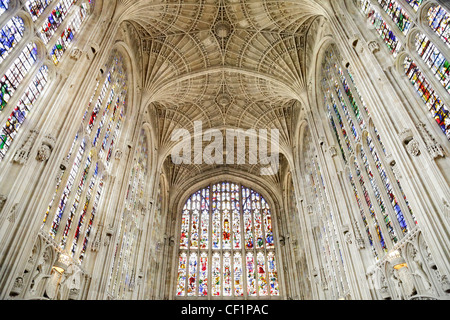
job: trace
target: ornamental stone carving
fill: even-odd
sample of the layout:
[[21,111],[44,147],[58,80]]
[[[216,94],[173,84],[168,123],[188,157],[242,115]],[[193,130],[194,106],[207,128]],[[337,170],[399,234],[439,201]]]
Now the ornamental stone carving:
[[425,143],[428,152],[432,160],[433,160],[440,157],[444,157],[444,151],[442,145],[439,144],[431,134],[426,127],[426,125],[422,123],[417,124],[417,128],[423,139]]
[[406,148],[408,152],[411,156],[418,157],[421,153],[419,143],[417,140],[413,139],[406,145]]
[[369,49],[372,53],[376,53],[380,51],[380,47],[377,41],[372,41],[368,43],[368,47]]
[[29,158],[29,155],[36,139],[38,134],[38,130],[31,130],[25,142],[21,148],[15,153],[13,160],[14,162],[19,164],[22,165],[26,164]]
[[51,135],[52,134],[47,134],[43,139],[42,143],[38,151],[37,156],[37,160],[41,162],[47,161],[49,158],[55,146],[56,142],[56,138]]

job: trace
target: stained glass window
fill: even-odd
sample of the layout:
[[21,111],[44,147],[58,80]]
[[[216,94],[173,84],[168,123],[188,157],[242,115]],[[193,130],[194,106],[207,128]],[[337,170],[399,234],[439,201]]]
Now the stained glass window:
[[26,2],[26,7],[28,10],[33,20],[35,22],[38,18],[45,10],[48,6],[53,0],[30,0]]
[[439,50],[430,40],[425,34],[418,33],[416,36],[416,49],[419,55],[431,70],[434,75],[449,93],[450,95],[450,63]]
[[[121,131],[121,124],[127,103],[126,70],[122,58],[118,52],[114,51],[109,60],[104,66],[105,72],[91,88],[90,97],[81,122],[81,128],[92,128],[89,132],[82,130],[76,133],[69,151],[65,159],[68,168],[61,166],[61,174],[56,183],[55,192],[47,208],[41,229],[51,237],[76,262],[83,263],[89,253],[88,246],[93,243],[92,238],[95,233],[96,223],[98,219],[98,210],[105,193],[105,174],[109,164],[108,151],[113,140],[119,139]],[[120,288],[119,292],[123,293],[124,283],[132,285],[129,275],[126,271],[132,272],[127,263],[136,237],[130,236],[123,243],[125,247],[131,248],[127,254],[122,254],[122,261],[125,265],[122,270],[126,280],[122,281],[115,280],[116,290]],[[89,118],[90,114],[99,114],[102,116]],[[32,98],[29,92],[26,96]]]
[[[176,294],[180,297],[188,296],[209,297],[264,297],[279,296],[279,288],[275,258],[275,247],[271,209],[265,198],[260,194],[249,188],[230,182],[223,182],[210,185],[192,194],[186,202],[181,214],[179,250],[178,281]],[[187,271],[184,257],[190,257],[188,262]]]
[[0,65],[13,49],[20,41],[24,35],[25,28],[23,20],[19,17],[13,17],[7,22],[0,32]]
[[0,0],[0,16],[6,11],[9,9],[9,4],[10,0]]
[[64,30],[54,46],[51,51],[50,55],[55,65],[59,63],[64,53],[67,49],[70,44],[74,39],[75,36],[79,31],[83,22],[84,22],[87,15],[86,5],[82,4],[80,8]]
[[434,90],[429,82],[425,77],[418,66],[411,58],[407,57],[404,62],[405,73],[413,85],[416,91],[419,95],[425,104],[428,110],[439,126],[448,139],[450,140],[450,118],[449,109]]
[[392,30],[389,24],[385,21],[380,13],[371,5],[369,0],[361,0],[360,3],[360,8],[369,20],[385,43],[395,58],[400,51],[402,46],[400,41]]
[[0,135],[0,160],[4,159],[6,154],[27,117],[34,107],[37,100],[44,89],[48,81],[48,67],[44,65],[38,71],[26,89],[24,93],[14,109],[3,126]]
[[450,14],[444,9],[440,5],[436,6],[432,6],[429,10],[428,15],[428,22],[430,26],[443,41],[450,47]]
[[[136,271],[134,261],[139,243],[139,231],[142,227],[142,221],[141,217],[144,213],[143,204],[146,190],[146,181],[148,173],[148,159],[149,155],[147,134],[144,129],[141,129],[135,157],[135,161],[131,170],[126,193],[124,201],[124,205],[120,220],[117,240],[115,244],[115,253],[111,266],[111,275],[109,279],[109,286],[108,291],[114,296],[120,299],[125,299],[127,292],[134,287],[133,277]],[[186,286],[188,296],[195,295],[196,291],[197,275],[199,259],[198,254],[195,253],[180,257],[179,273],[179,277],[187,277],[188,283]],[[195,281],[191,282],[193,276]]]
[[1,90],[1,100],[0,111],[4,109],[12,96],[24,79],[37,59],[37,46],[33,43],[29,43],[20,54],[13,63],[0,80]]
[[[360,214],[354,218],[366,232],[367,238],[374,256],[378,260],[383,256],[413,228],[415,223],[413,214],[402,188],[391,167],[386,164],[385,158],[387,153],[378,131],[372,123],[370,111],[356,85],[356,81],[348,68],[343,68],[337,60],[334,48],[327,51],[324,65],[322,85],[324,96],[325,111],[328,116],[331,131],[341,151],[344,164],[348,166],[348,180],[355,202]],[[340,256],[339,249],[335,247],[336,257]],[[342,144],[343,140],[348,148],[343,148]],[[320,168],[317,163],[311,167]],[[319,184],[311,180],[313,185]],[[323,241],[328,241],[324,235]],[[346,134],[350,130],[353,134]],[[334,224],[331,223],[329,231]],[[323,245],[325,249],[329,245]],[[315,180],[320,182],[320,178]],[[339,286],[336,287],[339,292]]]
[[406,0],[407,3],[417,12],[423,1],[424,0]]
[[389,15],[394,22],[402,32],[403,34],[407,34],[411,27],[411,21],[409,16],[405,10],[399,5],[397,1],[393,0],[377,0],[388,15]]

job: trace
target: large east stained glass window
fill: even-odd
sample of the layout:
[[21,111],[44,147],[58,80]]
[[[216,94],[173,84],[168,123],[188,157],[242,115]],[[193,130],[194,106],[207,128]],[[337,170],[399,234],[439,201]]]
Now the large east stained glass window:
[[249,188],[236,183],[225,182],[213,184],[198,191],[187,200],[181,214],[181,219],[178,262],[178,272],[176,294],[179,297],[276,297],[280,295],[279,288],[272,221],[272,215],[269,205],[262,195]]

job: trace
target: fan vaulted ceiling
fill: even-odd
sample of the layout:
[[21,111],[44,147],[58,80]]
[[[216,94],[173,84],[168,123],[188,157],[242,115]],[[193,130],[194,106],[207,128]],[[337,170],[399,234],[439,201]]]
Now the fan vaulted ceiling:
[[[201,120],[204,128],[237,128],[244,129],[275,128],[280,130],[280,144],[288,147],[292,145],[291,137],[298,114],[299,98],[306,90],[308,69],[314,44],[326,33],[324,9],[313,0],[282,1],[204,0],[173,1],[167,0],[144,1],[122,0],[118,9],[122,23],[122,36],[136,51],[138,68],[143,72],[141,85],[144,90],[147,104],[154,108],[159,118],[159,147],[170,149],[173,143],[170,139],[172,131],[177,128],[192,130],[194,121]],[[250,172],[256,168],[246,168]]]

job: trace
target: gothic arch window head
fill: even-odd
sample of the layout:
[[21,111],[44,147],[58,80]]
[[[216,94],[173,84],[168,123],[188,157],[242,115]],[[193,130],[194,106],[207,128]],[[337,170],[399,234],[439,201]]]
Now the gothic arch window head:
[[192,194],[186,202],[181,213],[181,221],[178,256],[176,297],[259,297],[263,298],[278,297],[280,292],[277,269],[275,246],[271,210],[268,203],[262,195],[251,189],[236,183],[228,182],[223,182],[210,185]]

